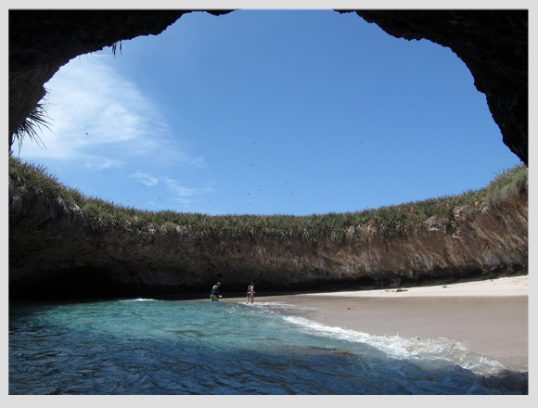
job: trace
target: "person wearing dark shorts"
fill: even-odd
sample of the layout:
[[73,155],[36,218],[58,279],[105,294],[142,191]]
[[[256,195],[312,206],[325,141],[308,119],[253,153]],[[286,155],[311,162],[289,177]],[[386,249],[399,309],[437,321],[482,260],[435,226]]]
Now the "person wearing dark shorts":
[[250,303],[253,303],[254,299],[254,293],[255,295],[254,286],[255,286],[254,282],[250,282],[250,283],[247,288],[247,296],[246,303],[248,304],[250,300]]
[[213,301],[218,301],[219,298],[222,298],[220,291],[221,282],[219,280],[212,288],[210,294],[210,300]]

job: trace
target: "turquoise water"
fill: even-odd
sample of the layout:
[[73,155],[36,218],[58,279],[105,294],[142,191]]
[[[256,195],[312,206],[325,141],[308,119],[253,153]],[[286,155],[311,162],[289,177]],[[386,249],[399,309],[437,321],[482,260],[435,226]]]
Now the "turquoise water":
[[459,345],[443,339],[417,340],[378,336],[322,325],[305,317],[305,310],[286,304],[271,302],[249,305],[202,301],[169,301],[145,299],[134,299],[66,304],[19,304],[10,306],[9,337],[9,394],[501,394],[526,393],[526,380],[510,381],[496,378],[495,373],[503,369],[499,363],[467,352]]

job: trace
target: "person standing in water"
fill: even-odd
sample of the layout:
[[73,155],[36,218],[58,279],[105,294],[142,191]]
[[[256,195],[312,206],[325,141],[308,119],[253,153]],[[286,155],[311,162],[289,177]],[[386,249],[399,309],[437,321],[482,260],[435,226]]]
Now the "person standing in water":
[[254,293],[255,295],[254,286],[254,282],[250,282],[250,283],[247,288],[247,296],[246,303],[248,304],[250,300],[250,303],[253,303],[254,299]]
[[219,280],[214,286],[213,284],[210,294],[210,300],[213,301],[218,301],[219,298],[222,298],[222,296],[220,292],[220,287],[222,283]]

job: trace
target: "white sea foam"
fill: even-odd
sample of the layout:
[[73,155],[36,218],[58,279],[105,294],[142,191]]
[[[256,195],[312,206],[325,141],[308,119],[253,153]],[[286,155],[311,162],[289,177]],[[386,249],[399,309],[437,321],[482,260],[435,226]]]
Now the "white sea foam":
[[306,313],[310,310],[315,310],[314,308],[307,306],[298,305],[281,302],[257,302],[249,304],[244,304],[244,305],[263,312],[268,313],[280,315],[295,315],[297,314],[302,315]]
[[150,298],[129,298],[127,299],[120,299],[119,302],[147,302],[156,301],[156,299]]
[[285,321],[301,327],[310,333],[353,342],[364,343],[374,347],[397,359],[441,359],[453,362],[464,368],[471,370],[479,374],[491,374],[505,368],[500,362],[468,351],[461,343],[445,338],[430,339],[426,338],[406,338],[398,336],[387,336],[373,335],[358,331],[325,325],[299,316],[281,316]]
[[248,304],[247,305],[251,307],[255,307],[266,309],[293,309],[297,310],[302,309],[313,309],[311,310],[315,309],[310,307],[304,306],[300,306],[283,302],[257,302]]
[[264,307],[283,308],[293,308],[296,306],[294,305],[282,302],[254,302],[256,303],[252,303],[246,304],[252,307]]

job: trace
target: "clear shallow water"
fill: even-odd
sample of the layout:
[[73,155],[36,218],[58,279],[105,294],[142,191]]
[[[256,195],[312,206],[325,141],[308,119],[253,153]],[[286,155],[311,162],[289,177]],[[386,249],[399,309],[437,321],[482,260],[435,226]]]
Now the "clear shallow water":
[[526,393],[526,379],[509,379],[483,376],[502,369],[499,363],[466,352],[461,346],[442,339],[417,341],[395,337],[371,336],[365,333],[325,326],[301,316],[301,310],[292,306],[272,302],[250,305],[220,303],[204,301],[165,301],[145,299],[135,299],[71,304],[22,304],[10,306],[9,339],[9,394],[499,394]]

